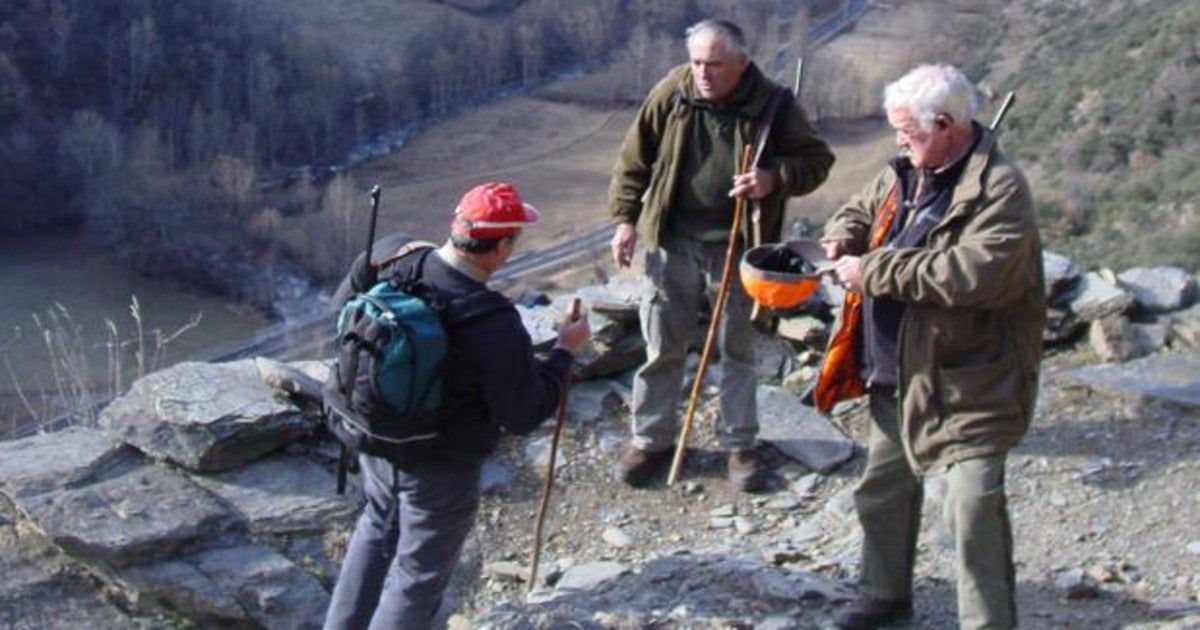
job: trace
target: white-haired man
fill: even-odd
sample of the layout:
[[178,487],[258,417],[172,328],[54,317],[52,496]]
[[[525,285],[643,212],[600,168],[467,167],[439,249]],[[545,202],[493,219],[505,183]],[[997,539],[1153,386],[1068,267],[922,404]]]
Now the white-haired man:
[[[814,132],[789,91],[774,84],[747,58],[743,32],[729,21],[706,19],[687,30],[689,62],[673,69],[650,91],[624,139],[609,188],[609,209],[617,224],[611,245],[613,258],[618,267],[630,266],[640,236],[645,255],[641,262],[648,281],[640,311],[648,358],[634,376],[631,439],[617,466],[619,480],[636,487],[646,486],[664,469],[674,443],[686,358],[704,298],[719,282],[734,211],[734,197],[743,196],[758,204],[759,230],[751,229],[751,220],[738,227],[746,246],[779,240],[787,197],[805,194],[823,183],[835,158]],[[755,449],[758,427],[755,401],[754,332],[750,322],[751,304],[735,275],[718,334],[722,371],[718,433],[722,446],[729,450],[728,475],[733,486],[745,491],[761,490],[767,474]],[[758,166],[742,173],[738,161],[744,147],[765,144]]]
[[959,617],[962,628],[1010,628],[1016,625],[1011,533],[1004,484],[1005,455],[1026,433],[1035,404],[1045,311],[1041,248],[1029,190],[1022,172],[1001,154],[992,131],[972,120],[977,106],[974,88],[957,69],[943,65],[923,65],[886,87],[883,105],[902,151],[864,191],[830,218],[822,240],[848,297],[814,392],[817,408],[826,409],[842,398],[867,393],[872,417],[866,468],[854,496],[864,535],[859,599],[839,614],[839,628],[877,628],[912,616],[912,577],[925,473],[945,473],[947,484],[944,515],[956,542]]

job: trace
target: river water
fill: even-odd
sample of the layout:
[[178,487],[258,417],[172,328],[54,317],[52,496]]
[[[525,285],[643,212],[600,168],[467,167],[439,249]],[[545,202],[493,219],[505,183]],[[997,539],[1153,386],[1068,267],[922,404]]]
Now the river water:
[[[88,243],[80,231],[0,238],[0,438],[11,427],[34,420],[18,394],[19,389],[40,415],[48,398],[55,395],[56,364],[61,375],[61,360],[52,362],[43,337],[50,311],[67,312],[69,318],[59,316],[60,328],[78,330],[80,342],[73,345],[86,360],[85,375],[93,389],[106,390],[111,380],[108,368],[108,319],[116,326],[120,340],[133,341],[138,327],[129,310],[133,297],[139,302],[147,354],[144,365],[153,362],[156,346],[154,329],[167,337],[199,316],[199,323],[163,346],[158,368],[201,354],[204,349],[249,337],[256,330],[268,324],[264,316],[221,297],[194,293],[181,283],[141,276],[119,262],[110,252]],[[42,321],[41,326],[33,319],[36,314]]]

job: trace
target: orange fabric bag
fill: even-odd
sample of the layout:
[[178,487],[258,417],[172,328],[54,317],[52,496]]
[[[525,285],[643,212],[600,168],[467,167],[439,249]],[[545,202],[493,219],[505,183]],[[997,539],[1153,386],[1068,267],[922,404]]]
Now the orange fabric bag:
[[[831,338],[813,392],[814,408],[826,414],[837,402],[866,394],[866,388],[857,363],[856,345],[859,341],[862,313],[862,294],[848,291],[845,295],[840,325]],[[868,251],[874,250],[883,244],[899,207],[898,183],[893,183],[886,196],[872,228]]]

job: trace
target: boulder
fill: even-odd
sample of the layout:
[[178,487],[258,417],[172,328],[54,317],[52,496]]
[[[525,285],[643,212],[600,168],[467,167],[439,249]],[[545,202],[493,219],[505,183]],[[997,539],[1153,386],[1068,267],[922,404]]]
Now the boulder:
[[194,480],[230,506],[252,534],[274,534],[321,531],[336,523],[349,523],[358,512],[359,503],[349,496],[336,494],[336,480],[332,474],[306,458],[280,454],[236,470],[208,476],[196,476]]
[[1045,294],[1048,301],[1052,304],[1057,304],[1076,284],[1080,279],[1082,272],[1076,264],[1065,256],[1049,250],[1043,250],[1042,259],[1045,278]]
[[320,628],[330,597],[314,577],[271,548],[259,545],[247,544],[225,548],[208,550],[166,562],[130,568],[122,576],[122,581],[139,596],[156,599],[190,616],[217,621],[248,623],[268,629]]
[[760,425],[759,439],[770,443],[783,454],[802,463],[811,470],[824,473],[834,470],[853,456],[854,448],[853,442],[816,411],[800,403],[800,398],[784,388],[772,386],[760,386],[757,391],[758,416]]
[[625,405],[625,401],[619,388],[614,382],[606,379],[586,381],[573,384],[571,388],[567,407],[568,421],[577,424],[591,424],[619,411]]
[[1077,285],[1069,294],[1068,303],[1069,310],[1081,321],[1089,322],[1109,315],[1124,314],[1134,303],[1134,297],[1097,272],[1089,272],[1083,276]]
[[0,489],[14,500],[80,484],[93,477],[96,472],[121,459],[129,457],[133,450],[101,431],[79,427],[72,427],[57,432],[41,434],[14,441],[0,442]]
[[1148,311],[1158,313],[1173,311],[1189,306],[1193,302],[1196,289],[1196,279],[1183,270],[1175,267],[1135,267],[1127,270],[1118,275],[1118,281],[1122,287],[1132,293],[1139,307]]
[[1170,315],[1171,324],[1169,342],[1176,346],[1184,346],[1200,350],[1200,304],[1184,310],[1175,312]]
[[1160,354],[1140,358],[1121,364],[1114,363],[1090,365],[1063,372],[1066,377],[1098,390],[1121,390],[1192,406],[1200,407],[1200,353],[1191,351]]
[[613,345],[592,339],[576,358],[577,377],[584,380],[616,375],[638,366],[645,360],[645,343],[640,334],[630,334],[623,337]]
[[[46,545],[27,550],[8,544],[0,544],[0,622],[0,626],[8,630],[44,630],[50,628],[122,628],[151,627],[138,623],[127,614],[101,597],[97,597],[90,579],[75,572],[63,570],[55,565],[62,555]],[[17,540],[14,525],[0,525],[0,541]]]
[[1087,324],[1079,319],[1068,310],[1056,307],[1049,307],[1046,312],[1047,318],[1042,337],[1044,342],[1051,343],[1057,343],[1070,340],[1080,333]]
[[151,464],[138,454],[132,453],[112,477],[79,487],[68,487],[32,496],[21,497],[16,503],[33,525],[68,554],[103,566],[117,567],[167,558],[225,529],[235,521],[234,516],[211,495],[177,471]]
[[1114,314],[1099,318],[1091,322],[1089,329],[1089,341],[1093,350],[1102,361],[1125,361],[1138,356],[1134,341],[1134,335],[1132,326],[1128,319],[1122,315]]
[[[627,325],[636,323],[639,319],[639,310],[640,298],[646,286],[644,277],[638,274],[625,273],[612,276],[603,286],[589,286],[578,289],[575,294],[583,300],[585,308],[589,311],[600,314]],[[564,299],[569,300],[571,296],[564,296]],[[559,309],[565,311],[565,306]]]
[[534,350],[549,350],[557,339],[557,325],[559,317],[554,309],[547,307],[536,307],[532,308],[517,304],[515,308],[520,316],[522,323],[530,337]]
[[315,427],[315,421],[304,417],[296,405],[261,379],[252,359],[222,364],[187,362],[150,374],[136,381],[127,394],[115,400],[100,413],[99,423],[107,431],[151,456],[169,460],[193,471],[216,472],[241,466],[308,434]]
[[823,349],[830,333],[830,326],[817,317],[802,314],[780,318],[776,331],[780,337],[798,342],[810,348],[816,348]]
[[756,372],[759,377],[772,381],[778,381],[794,370],[796,363],[795,354],[789,342],[783,339],[773,336],[757,335],[755,345]]
[[255,357],[253,360],[259,375],[268,386],[281,391],[290,396],[300,403],[320,404],[323,398],[322,389],[324,382],[324,378],[318,379],[313,377],[306,371],[295,366],[264,357]]

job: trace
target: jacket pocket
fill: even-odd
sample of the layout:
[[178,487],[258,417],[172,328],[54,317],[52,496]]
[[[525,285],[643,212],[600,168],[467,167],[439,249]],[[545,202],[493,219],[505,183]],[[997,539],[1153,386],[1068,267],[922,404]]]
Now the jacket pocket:
[[1019,420],[1022,414],[1020,401],[1023,385],[1014,354],[1006,352],[997,360],[986,363],[963,366],[938,368],[939,397],[947,429],[951,437],[961,440],[973,440],[984,436],[1020,433],[1023,429]]

